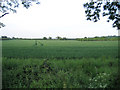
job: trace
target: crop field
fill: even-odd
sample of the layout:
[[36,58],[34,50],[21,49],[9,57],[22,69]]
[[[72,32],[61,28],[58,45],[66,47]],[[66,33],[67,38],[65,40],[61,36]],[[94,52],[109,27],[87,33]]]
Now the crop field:
[[2,69],[3,71],[2,76],[2,80],[3,88],[116,88],[120,87],[120,78],[118,72],[118,41],[87,41],[65,40],[15,40],[3,40],[2,43]]

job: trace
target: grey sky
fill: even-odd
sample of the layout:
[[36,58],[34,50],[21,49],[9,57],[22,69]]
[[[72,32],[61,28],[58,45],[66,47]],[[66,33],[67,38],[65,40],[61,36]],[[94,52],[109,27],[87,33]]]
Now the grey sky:
[[26,9],[21,7],[18,9],[17,14],[12,14],[7,15],[1,19],[1,23],[2,22],[6,24],[6,27],[2,28],[1,29],[0,31],[1,35],[5,35],[10,37],[14,37],[33,38],[41,38],[45,36],[48,37],[50,36],[54,38],[58,36],[72,38],[76,38],[88,36],[87,37],[101,36],[114,35],[118,35],[118,30],[115,29],[117,28],[112,28],[112,22],[108,23],[106,18],[101,18],[101,20],[100,21],[96,23],[88,21],[86,19],[84,11],[83,4],[86,1],[90,1],[88,0],[40,0],[41,4],[39,5],[35,5],[28,9]]

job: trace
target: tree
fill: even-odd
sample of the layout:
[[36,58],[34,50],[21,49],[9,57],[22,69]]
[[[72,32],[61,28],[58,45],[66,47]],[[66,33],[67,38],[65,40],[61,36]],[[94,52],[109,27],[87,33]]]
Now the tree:
[[63,37],[62,40],[67,40],[67,38],[65,37]]
[[[41,3],[37,0],[0,0],[0,15],[1,13],[0,18],[1,18],[8,14],[12,11],[14,13],[18,12],[16,11],[16,7],[17,8],[21,5],[23,5],[27,10],[31,5],[32,7],[32,3],[40,4]],[[0,28],[6,26],[4,24],[0,22]]]
[[1,39],[4,40],[11,40],[11,38],[6,36],[1,36]]
[[43,37],[43,40],[47,40],[47,38],[45,37]]
[[1,38],[9,38],[6,36],[1,36]]
[[[88,20],[96,22],[99,20],[100,20],[100,12],[104,18],[104,16],[108,16],[108,18],[107,22],[112,21],[113,21],[113,27],[117,27],[117,29],[120,29],[120,4],[119,0],[115,0],[111,2],[109,1],[111,0],[99,0],[95,1],[91,0],[91,1],[84,4],[84,8],[87,9],[85,11],[87,19]],[[102,10],[103,8],[103,12]]]
[[59,40],[62,38],[59,36],[55,37]]
[[53,37],[49,37],[50,41],[52,38]]

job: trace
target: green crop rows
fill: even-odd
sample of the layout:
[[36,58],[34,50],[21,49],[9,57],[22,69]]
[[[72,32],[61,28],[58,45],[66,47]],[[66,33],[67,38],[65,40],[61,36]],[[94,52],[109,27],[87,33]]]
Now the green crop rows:
[[3,81],[3,88],[107,88],[120,87],[119,82],[120,84],[120,78],[118,72],[118,41],[86,41],[64,40],[37,40],[37,45],[35,40],[5,40],[1,43],[3,44],[2,50],[2,54],[3,60],[2,58]]

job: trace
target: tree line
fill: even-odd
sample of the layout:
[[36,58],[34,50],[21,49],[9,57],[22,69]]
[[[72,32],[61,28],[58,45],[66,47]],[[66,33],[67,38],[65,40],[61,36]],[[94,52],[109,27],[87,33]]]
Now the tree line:
[[80,38],[79,38],[76,40],[81,41],[115,41],[120,40],[120,36],[103,36],[101,37],[91,37],[93,38],[89,37],[87,38],[88,37]]
[[0,40],[71,40],[84,41],[115,41],[120,40],[120,36],[105,36],[97,37],[99,36],[91,37],[77,38],[69,38],[57,36],[56,38],[49,37],[47,38],[48,37],[38,38],[20,38],[12,37],[12,38],[5,36],[1,36]]

